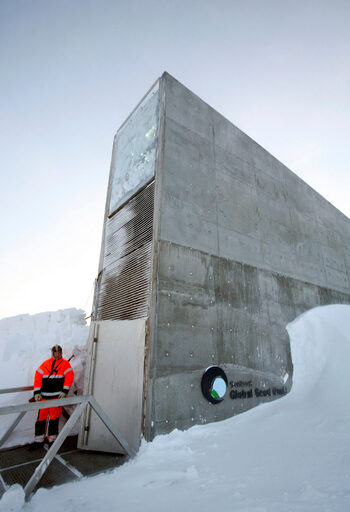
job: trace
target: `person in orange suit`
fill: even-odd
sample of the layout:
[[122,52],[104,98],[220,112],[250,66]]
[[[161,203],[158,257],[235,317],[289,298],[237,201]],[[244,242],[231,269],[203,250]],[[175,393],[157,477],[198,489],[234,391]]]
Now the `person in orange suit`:
[[[35,401],[58,399],[66,397],[73,382],[74,378],[74,373],[69,361],[62,358],[62,346],[56,345],[51,348],[52,357],[41,364],[35,373],[34,382],[34,397]],[[62,407],[51,407],[39,410],[38,416],[35,425],[35,430],[34,443],[30,446],[30,450],[39,449],[46,441],[50,446],[57,437],[58,433],[59,419],[62,411]]]

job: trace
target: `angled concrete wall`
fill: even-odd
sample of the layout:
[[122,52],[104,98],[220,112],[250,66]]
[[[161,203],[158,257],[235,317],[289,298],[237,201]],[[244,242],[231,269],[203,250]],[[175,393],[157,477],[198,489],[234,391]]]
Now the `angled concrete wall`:
[[[262,401],[277,398],[288,391],[292,383],[292,364],[286,324],[304,311],[318,305],[350,302],[350,221],[327,201],[260,146],[165,72],[161,81],[162,101],[160,149],[158,155],[156,179],[155,266],[155,297],[151,314],[152,330],[147,391],[145,434],[148,438],[175,428],[187,428],[193,424],[219,420],[253,407]],[[229,382],[229,390],[221,404],[212,405],[202,396],[200,384],[203,371],[213,364],[225,369]]]
[[[127,414],[120,427],[123,432],[135,432],[129,442],[138,446],[140,432],[148,439],[174,429],[224,419],[287,393],[292,385],[293,369],[286,325],[304,311],[319,305],[350,302],[350,221],[310,187],[240,130],[165,72],[118,131],[114,144],[92,324],[98,328],[100,347],[117,344],[114,358],[96,357],[96,368],[86,382],[86,390],[109,389],[113,376],[113,389],[123,390],[123,400],[108,400],[106,413],[117,420],[128,410],[138,414]],[[202,377],[207,367],[217,366],[227,378],[228,388],[221,402],[212,403],[201,387]],[[121,321],[137,321],[145,322],[143,362],[132,353],[130,337],[121,336]],[[116,449],[94,423],[90,435],[91,449]],[[128,375],[134,375],[129,384],[120,364],[127,357]],[[140,367],[144,384],[135,386],[135,375],[140,377]],[[97,385],[93,380],[94,375],[100,376]],[[128,393],[128,384],[136,392]],[[92,332],[92,344],[97,340]],[[91,369],[95,361],[91,355]]]

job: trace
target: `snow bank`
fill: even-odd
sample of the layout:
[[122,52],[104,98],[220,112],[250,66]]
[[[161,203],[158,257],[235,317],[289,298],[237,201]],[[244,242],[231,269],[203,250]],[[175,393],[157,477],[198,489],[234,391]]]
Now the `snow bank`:
[[[350,509],[350,413],[348,368],[350,364],[350,306],[328,306],[311,310],[288,326],[290,336],[294,366],[294,383],[291,393],[277,401],[263,405],[223,422],[194,427],[185,432],[175,431],[168,435],[158,437],[151,443],[143,442],[137,458],[112,472],[47,490],[39,489],[30,502],[22,507],[25,512],[40,512],[50,502],[50,512],[87,512],[120,510],[150,512],[189,510],[207,512],[218,510],[241,512],[343,512]],[[21,495],[17,489],[18,497],[13,491],[12,502],[21,504]]]
[[[63,349],[63,357],[68,358],[74,355],[71,361],[75,374],[74,384],[70,392],[72,393],[76,390],[81,393],[83,386],[83,377],[86,355],[86,346],[89,329],[86,325],[84,311],[71,308],[54,312],[50,312],[33,315],[21,315],[0,320],[0,359],[1,363],[0,382],[0,388],[16,387],[33,385],[34,374],[36,369],[43,361],[51,356],[51,347],[55,344],[61,345]],[[24,444],[33,441],[33,429],[36,413],[27,413],[3,447]],[[17,403],[25,403],[33,392],[23,392],[14,394],[0,395],[0,405],[6,405]],[[3,434],[16,416],[0,416],[0,435]]]
[[23,507],[25,502],[25,498],[24,489],[18,484],[13,484],[3,496],[0,502],[0,508],[1,512],[19,512]]

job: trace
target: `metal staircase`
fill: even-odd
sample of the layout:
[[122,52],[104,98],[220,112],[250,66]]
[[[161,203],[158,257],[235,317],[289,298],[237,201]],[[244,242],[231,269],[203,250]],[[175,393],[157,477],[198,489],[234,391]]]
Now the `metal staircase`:
[[[3,494],[9,485],[16,483],[23,484],[26,500],[28,500],[36,486],[48,487],[111,468],[111,460],[114,468],[127,458],[135,454],[127,442],[122,437],[103,410],[92,395],[73,396],[62,399],[50,400],[50,407],[76,405],[74,411],[50,448],[29,452],[27,447],[19,447],[0,451],[0,493]],[[121,455],[105,454],[101,455],[96,452],[85,452],[76,448],[76,439],[75,444],[66,439],[79,418],[86,408],[92,408],[104,425],[118,442],[124,451]],[[28,411],[37,411],[48,406],[47,401],[41,401],[0,407],[0,415],[13,414],[18,414],[8,429],[2,436],[0,440],[0,447],[4,444],[15,428]],[[0,389],[0,394],[32,390],[32,386],[15,388]],[[94,471],[96,464],[100,469]]]

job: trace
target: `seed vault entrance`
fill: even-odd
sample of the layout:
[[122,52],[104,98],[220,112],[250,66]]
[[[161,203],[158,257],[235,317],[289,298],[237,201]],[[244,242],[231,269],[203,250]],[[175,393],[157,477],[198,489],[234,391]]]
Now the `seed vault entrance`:
[[[224,419],[286,394],[292,386],[293,368],[286,325],[303,312],[315,306],[334,303],[350,303],[348,252],[350,245],[350,221],[265,150],[173,78],[165,73],[146,95],[117,132],[114,142],[101,248],[101,255],[93,307],[90,357],[95,365],[92,394],[115,423],[116,427],[134,447],[142,433],[148,441],[172,430]],[[86,425],[84,444],[90,449],[119,450],[112,438],[107,439],[92,414]],[[147,346],[144,334],[147,317]]]

